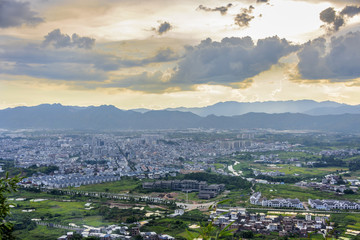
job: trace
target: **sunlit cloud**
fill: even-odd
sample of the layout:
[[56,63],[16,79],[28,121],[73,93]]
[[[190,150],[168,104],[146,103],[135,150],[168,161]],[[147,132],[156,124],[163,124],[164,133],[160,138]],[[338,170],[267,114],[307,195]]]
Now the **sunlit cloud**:
[[137,107],[198,106],[213,104],[219,101],[257,101],[299,99],[330,100],[360,103],[360,96],[355,94],[360,90],[359,79],[360,6],[358,0],[255,0],[233,1],[217,0],[213,2],[202,0],[167,1],[163,0],[146,1],[80,0],[55,0],[49,1],[3,0],[0,4],[0,106],[49,102],[59,102],[71,105],[112,104],[125,108]]

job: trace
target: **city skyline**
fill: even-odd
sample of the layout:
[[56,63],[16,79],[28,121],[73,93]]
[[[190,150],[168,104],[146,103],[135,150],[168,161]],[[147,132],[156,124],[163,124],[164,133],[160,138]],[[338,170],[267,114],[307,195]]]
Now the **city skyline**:
[[157,109],[172,107],[201,107],[227,101],[253,102],[258,101],[277,101],[311,99],[317,101],[333,101],[350,104],[360,104],[360,47],[360,1],[285,0],[203,1],[114,1],[110,0],[70,1],[50,1],[36,0],[32,1],[2,0],[0,4],[0,30],[0,109],[24,105],[32,106],[44,103],[57,103],[82,106],[110,104],[122,109],[146,108]]

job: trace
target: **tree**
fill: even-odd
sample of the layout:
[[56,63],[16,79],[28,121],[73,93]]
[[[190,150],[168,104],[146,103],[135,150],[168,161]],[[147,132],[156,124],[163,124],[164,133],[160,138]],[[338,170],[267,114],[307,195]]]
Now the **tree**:
[[19,175],[12,178],[9,178],[8,173],[6,173],[5,177],[0,179],[0,240],[7,239],[15,239],[12,235],[13,228],[13,224],[10,222],[6,221],[6,217],[10,214],[10,205],[7,201],[6,193],[10,193],[16,191],[18,187],[17,185],[21,180],[22,179]]
[[143,240],[143,237],[141,235],[137,235],[132,238],[135,240]]
[[74,232],[72,238],[70,239],[75,240],[82,240],[83,239],[82,235],[76,232]]
[[[207,224],[201,224],[200,222],[199,234],[196,236],[187,230],[188,238],[190,240],[194,239],[201,238],[204,240],[208,240],[215,239],[213,240],[223,239],[232,236],[233,234],[234,229],[229,230],[229,228],[234,222],[231,223],[226,226],[222,229],[220,229],[214,225],[215,221],[218,217],[211,219],[211,221]],[[210,210],[216,211],[218,205],[225,203],[229,201],[229,199],[227,199],[216,203],[215,204],[210,206],[209,209]]]
[[254,236],[253,232],[251,231],[242,231],[241,233],[240,231],[240,236],[243,238],[253,238]]

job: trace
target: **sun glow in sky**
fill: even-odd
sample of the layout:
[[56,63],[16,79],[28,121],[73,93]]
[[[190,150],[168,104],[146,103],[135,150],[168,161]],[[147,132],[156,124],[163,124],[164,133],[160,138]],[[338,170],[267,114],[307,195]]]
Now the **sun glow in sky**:
[[51,0],[0,0],[0,109],[22,105],[29,106],[45,103],[58,103],[83,106],[109,104],[125,109],[140,108],[160,109],[170,107],[199,107],[213,104],[220,101],[244,101],[242,102],[311,99],[318,101],[329,100],[360,105],[360,0],[274,0],[210,1],[184,0],[180,1],[154,0]]

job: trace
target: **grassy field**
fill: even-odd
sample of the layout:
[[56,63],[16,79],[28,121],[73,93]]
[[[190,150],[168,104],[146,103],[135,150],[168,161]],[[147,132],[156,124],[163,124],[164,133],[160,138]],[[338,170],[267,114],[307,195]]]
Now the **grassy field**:
[[[273,171],[277,171],[285,173],[286,175],[290,175],[297,176],[304,178],[320,178],[327,174],[334,173],[338,170],[338,171],[342,170],[346,171],[349,169],[346,167],[339,168],[337,167],[328,167],[316,168],[298,167],[293,165],[285,164],[262,164],[250,162],[241,162],[241,163],[234,166],[233,165],[234,170],[239,171],[243,171],[247,169],[254,169],[267,172]],[[244,174],[246,173],[245,171]]]
[[79,226],[84,225],[92,226],[94,227],[98,227],[106,225],[117,224],[113,222],[104,221],[102,216],[96,215],[94,216],[87,216],[80,218],[74,218],[65,220],[62,222],[66,224],[73,223]]
[[98,184],[87,185],[76,188],[71,188],[74,190],[88,191],[99,192],[110,192],[114,193],[127,192],[132,190],[139,186],[143,183],[139,180],[135,179],[123,179],[115,182],[111,182]]
[[297,198],[302,201],[306,201],[310,198],[313,199],[332,199],[345,200],[356,201],[360,198],[358,194],[348,194],[340,196],[330,192],[325,192],[308,188],[295,186],[286,184],[282,185],[273,185],[257,184],[255,187],[255,191],[260,191],[264,197],[267,197],[268,199],[277,198]]
[[360,231],[360,214],[343,213],[339,213],[337,214],[332,214],[331,219],[331,221],[336,222],[334,223],[338,224],[337,229],[342,232],[341,236],[347,237],[351,239],[352,239],[353,236],[345,234],[347,229]]
[[226,166],[224,164],[218,163],[214,163],[216,164],[212,164],[214,165],[216,169],[222,169]]
[[196,237],[199,230],[198,228],[193,229],[188,226],[195,225],[200,225],[200,223],[207,224],[208,215],[207,215],[202,212],[198,210],[194,210],[185,213],[184,215],[174,218],[166,218],[156,219],[151,221],[147,224],[141,228],[141,231],[154,231],[158,233],[165,233],[171,235],[177,239],[188,238],[189,236],[186,230],[194,233]]
[[39,198],[52,199],[61,199],[68,200],[72,197],[65,195],[57,196],[43,192],[34,192],[28,191],[24,189],[19,189],[19,191],[9,194],[8,198],[22,198],[35,199]]
[[[32,218],[44,219],[50,222],[64,223],[66,224],[73,221],[73,219],[83,218],[89,215],[94,215],[97,213],[95,209],[86,210],[85,202],[67,202],[51,200],[47,200],[39,202],[32,202],[28,200],[22,201],[9,201],[9,203],[15,206],[12,210],[13,213],[16,214],[26,215]],[[31,208],[32,212],[25,212],[23,211],[30,210]],[[96,207],[96,204],[91,204]],[[91,224],[89,223],[83,223],[86,224]]]
[[37,226],[36,228],[30,231],[24,230],[16,231],[15,230],[14,235],[17,239],[26,240],[32,240],[36,239],[47,240],[52,240],[56,239],[62,235],[66,234],[69,230],[53,228],[49,228],[45,226]]
[[177,218],[165,218],[163,219],[159,219],[150,221],[150,222],[141,228],[141,231],[153,231],[159,233],[163,233],[168,234],[172,236],[176,236],[185,232],[186,232],[187,226],[192,223],[189,221],[178,220]]

